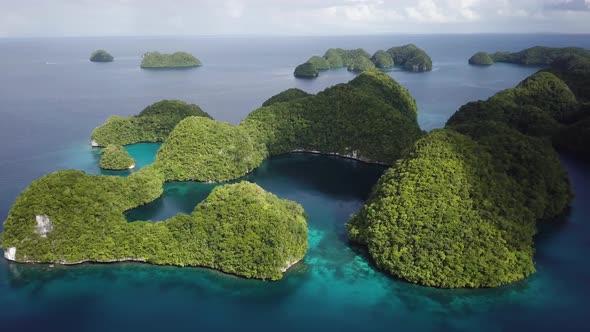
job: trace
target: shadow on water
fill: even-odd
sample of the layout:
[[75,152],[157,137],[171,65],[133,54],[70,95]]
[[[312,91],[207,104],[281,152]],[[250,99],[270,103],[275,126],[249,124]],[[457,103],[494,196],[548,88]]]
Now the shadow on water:
[[266,161],[250,175],[246,178],[250,181],[264,184],[270,180],[278,180],[282,182],[288,182],[291,189],[295,189],[318,192],[338,200],[366,200],[372,188],[387,167],[381,165],[369,164],[350,159],[340,157],[303,153],[293,153],[274,157]]
[[[250,174],[242,178],[229,182],[212,184],[192,181],[180,182],[172,182],[164,184],[164,193],[157,199],[140,207],[127,211],[125,215],[128,221],[146,220],[159,221],[167,219],[179,213],[189,214],[194,210],[195,206],[205,199],[216,186],[243,181],[250,181],[258,184],[267,190],[281,197],[293,192],[318,193],[340,201],[365,201],[371,189],[386,168],[385,166],[364,163],[346,158],[320,155],[298,153],[273,157],[267,160]],[[348,219],[344,218],[343,223]]]

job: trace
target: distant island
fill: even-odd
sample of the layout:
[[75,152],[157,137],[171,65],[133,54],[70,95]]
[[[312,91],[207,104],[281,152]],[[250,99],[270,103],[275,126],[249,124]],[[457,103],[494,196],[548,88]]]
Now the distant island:
[[90,57],[90,61],[95,62],[111,62],[115,59],[114,58],[111,54],[104,50],[100,49],[93,52],[92,53]]
[[555,60],[560,57],[568,55],[573,55],[590,58],[590,50],[574,47],[556,48],[539,46],[535,46],[518,52],[497,52],[493,53],[479,52],[474,55],[469,59],[469,63],[473,65],[490,65],[496,62],[503,62],[531,66],[549,66]]
[[200,66],[203,64],[196,57],[188,53],[184,52],[176,52],[171,54],[167,54],[156,52],[148,52],[143,55],[143,58],[140,67],[143,68],[187,68]]
[[101,169],[110,170],[124,170],[133,169],[135,166],[135,162],[124,147],[122,146],[110,144],[105,148],[101,151],[101,157],[99,165]]
[[[293,152],[308,152],[334,155],[391,166],[377,182],[366,204],[346,223],[349,239],[366,247],[376,266],[392,276],[422,285],[445,288],[494,287],[526,278],[534,272],[534,237],[538,220],[550,222],[568,208],[573,196],[570,180],[554,148],[588,156],[587,144],[577,136],[588,137],[589,120],[587,83],[590,77],[588,59],[572,55],[554,60],[551,67],[532,75],[513,88],[502,91],[489,99],[465,104],[449,119],[445,127],[425,134],[417,124],[417,104],[408,91],[385,73],[368,69],[346,84],[338,84],[314,95],[293,88],[271,97],[236,126],[201,115],[174,115],[174,121],[163,122],[170,108],[189,109],[185,105],[167,102],[154,109],[154,127],[150,127],[148,119],[125,118],[119,127],[108,123],[100,127],[103,133],[92,138],[120,146],[143,138],[125,127],[138,120],[150,137],[164,140],[154,163],[125,178],[110,176],[92,176],[79,171],[60,171],[35,180],[18,198],[5,223],[1,241],[7,258],[14,261],[72,264],[83,262],[139,261],[156,264],[209,267],[248,278],[279,280],[288,268],[304,257],[307,246],[307,228],[303,209],[297,203],[281,200],[251,182],[219,186],[190,215],[180,214],[162,222],[126,222],[123,212],[159,198],[164,182],[189,180],[212,182],[234,180],[250,172],[271,156]],[[155,130],[159,124],[177,122],[173,129]],[[344,60],[340,57],[327,57],[328,62]]]
[[304,63],[295,68],[294,75],[300,78],[314,78],[318,76],[320,71],[345,67],[351,71],[360,72],[376,68],[385,69],[397,66],[407,71],[418,72],[423,72],[432,70],[432,60],[425,51],[412,44],[391,48],[386,51],[382,50],[375,52],[372,56],[366,51],[362,49],[357,49],[347,50],[339,48],[334,48],[330,49],[322,56],[312,56]]

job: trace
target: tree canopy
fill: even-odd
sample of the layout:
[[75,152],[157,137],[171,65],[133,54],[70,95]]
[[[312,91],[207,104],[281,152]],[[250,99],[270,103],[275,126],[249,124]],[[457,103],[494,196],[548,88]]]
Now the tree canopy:
[[105,146],[109,144],[122,145],[133,144],[143,142],[162,142],[181,120],[189,116],[211,117],[196,105],[176,100],[162,100],[147,107],[137,115],[131,117],[111,116],[105,123],[94,130],[91,135],[92,140],[99,146]]
[[555,60],[560,57],[573,55],[590,58],[590,51],[582,48],[572,47],[557,48],[551,47],[536,46],[516,52],[499,51],[491,54],[484,52],[479,52],[470,58],[476,62],[484,62],[482,63],[472,63],[475,64],[484,64],[489,65],[495,62],[504,62],[530,66],[549,66]]
[[115,59],[114,58],[111,54],[104,50],[100,49],[93,52],[92,53],[90,57],[90,61],[95,62],[111,62]]
[[161,53],[157,52],[148,52],[143,55],[143,58],[140,67],[143,68],[184,68],[201,66],[202,65],[201,61],[191,54],[184,52],[177,52],[170,54]]
[[491,65],[495,62],[494,61],[490,55],[488,53],[484,52],[479,52],[475,54],[468,60],[469,64],[474,65],[482,65],[484,66]]
[[110,144],[101,151],[101,156],[99,164],[101,169],[112,170],[126,170],[134,167],[135,163],[134,159],[130,156],[126,149],[122,146]]
[[262,104],[262,106],[269,106],[276,103],[282,102],[286,102],[305,97],[311,96],[311,94],[296,88],[291,88],[271,97]]
[[374,63],[377,68],[390,68],[394,66],[394,62],[393,59],[390,54],[383,50],[379,50],[371,57],[371,61]]
[[432,61],[425,51],[412,44],[399,47],[393,47],[386,51],[382,50],[377,51],[372,57],[368,52],[361,48],[348,50],[340,48],[331,48],[326,51],[323,57],[316,56],[312,56],[307,62],[296,67],[295,76],[305,78],[313,78],[319,76],[319,70],[333,69],[345,67],[351,71],[360,72],[377,68],[389,68],[397,65],[405,70],[417,72],[429,71],[432,70]]
[[[71,264],[87,261],[106,262],[129,260],[142,261],[155,264],[208,267],[244,277],[275,280],[280,279],[288,267],[303,258],[307,248],[307,231],[305,215],[301,206],[293,202],[281,199],[265,191],[255,184],[245,182],[217,187],[190,215],[179,214],[163,222],[126,222],[123,212],[159,197],[162,191],[162,178],[152,169],[147,167],[127,178],[112,176],[95,176],[72,170],[53,173],[33,182],[19,197],[4,224],[3,243],[4,248],[15,247],[16,261]],[[42,235],[35,232],[37,215],[45,216],[52,224],[52,231]]]
[[315,66],[314,64],[307,62],[300,65],[295,68],[294,75],[295,77],[306,78],[314,78],[318,76],[319,75],[318,70]]
[[449,119],[445,129],[435,130],[422,139],[380,179],[367,203],[347,224],[351,240],[367,245],[370,254],[380,268],[395,276],[419,284],[446,288],[465,287],[492,287],[522,279],[534,272],[533,243],[536,221],[549,219],[558,215],[568,207],[573,196],[569,179],[555,152],[546,137],[559,131],[559,119],[565,118],[577,101],[567,85],[551,74],[542,72],[531,76],[514,88],[500,92],[490,99],[465,105]]

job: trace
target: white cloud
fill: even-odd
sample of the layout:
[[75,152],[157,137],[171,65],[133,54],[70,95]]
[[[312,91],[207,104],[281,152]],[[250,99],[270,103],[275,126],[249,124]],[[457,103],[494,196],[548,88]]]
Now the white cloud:
[[230,0],[224,2],[224,7],[226,10],[228,15],[233,18],[238,18],[242,17],[244,10],[245,6],[244,3],[236,0]]
[[590,9],[590,0],[362,0],[128,0],[58,0],[46,1],[24,0],[15,1],[1,0],[0,34],[11,36],[34,35],[138,35],[161,34],[364,34],[391,32],[443,33],[456,32],[567,32],[590,33]]

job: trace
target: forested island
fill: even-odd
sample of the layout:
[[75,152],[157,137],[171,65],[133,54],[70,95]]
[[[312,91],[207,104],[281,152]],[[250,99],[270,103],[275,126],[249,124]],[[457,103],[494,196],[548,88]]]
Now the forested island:
[[[502,91],[487,100],[465,104],[450,118],[445,127],[426,134],[418,128],[416,103],[409,93],[387,74],[374,70],[365,71],[348,83],[335,85],[313,96],[293,88],[270,98],[237,126],[216,121],[205,115],[174,116],[177,125],[152,136],[163,142],[155,162],[126,178],[88,175],[79,171],[59,171],[37,180],[19,196],[4,225],[2,244],[7,258],[21,262],[69,263],[132,260],[183,266],[205,266],[241,276],[264,279],[279,279],[287,268],[304,256],[307,247],[307,230],[303,209],[296,203],[281,200],[250,182],[220,186],[189,215],[180,214],[163,222],[126,222],[122,212],[158,198],[166,181],[190,180],[215,182],[239,178],[261,164],[267,157],[297,151],[332,154],[391,166],[376,184],[366,205],[346,223],[350,240],[367,246],[369,254],[381,270],[413,283],[444,288],[471,287],[493,287],[520,280],[534,272],[534,238],[537,222],[549,222],[568,208],[573,196],[570,181],[553,147],[584,155],[586,150],[578,150],[580,142],[567,135],[570,130],[588,130],[587,96],[588,64],[584,58],[569,57],[556,60],[549,69],[536,73],[514,88]],[[92,139],[121,146],[139,140],[123,135],[95,135]],[[164,104],[156,114],[176,114]],[[108,120],[101,130],[115,132]]]
[[110,144],[119,145],[126,145],[144,142],[162,142],[182,119],[191,116],[196,116],[210,118],[209,115],[196,105],[177,100],[162,100],[147,107],[136,116],[129,117],[113,116],[109,117],[105,123],[94,130],[91,135],[91,144],[94,146],[106,146]]
[[590,50],[574,47],[556,48],[539,46],[535,46],[518,52],[506,52],[502,51],[493,53],[479,52],[474,55],[469,59],[469,63],[473,65],[490,65],[496,62],[503,62],[531,66],[549,66],[555,60],[564,56],[574,55],[583,57],[590,58]]
[[[416,103],[406,90],[384,73],[366,72],[349,83],[331,87],[316,95],[307,95],[297,89],[272,98],[237,126],[214,121],[195,106],[169,101],[154,104],[135,117],[121,119],[115,126],[111,119],[92,134],[96,145],[115,144],[119,146],[149,139],[164,141],[154,163],[124,178],[113,176],[91,175],[72,170],[55,172],[33,182],[30,187],[21,193],[4,224],[2,246],[8,259],[20,262],[72,264],[90,262],[140,261],[155,264],[208,267],[244,277],[277,280],[292,265],[304,257],[307,247],[307,227],[303,209],[296,203],[279,199],[256,185],[245,182],[217,187],[189,216],[181,214],[162,222],[127,222],[124,216],[125,211],[152,201],[162,194],[164,182],[179,180],[220,181],[238,178],[256,167],[268,156],[299,150],[315,150],[369,160],[392,163],[423,134],[416,123]],[[182,118],[170,133],[163,114],[171,114],[175,121]],[[368,122],[361,129],[356,125],[361,120]],[[140,136],[138,127],[150,132]],[[379,146],[382,141],[392,142],[387,146]],[[327,128],[331,128],[332,134],[326,136]]]
[[122,170],[133,169],[135,166],[135,162],[123,146],[116,145],[110,144],[101,151],[101,156],[100,160],[99,165],[101,169],[112,170]]
[[425,51],[412,44],[408,44],[400,47],[393,47],[387,50],[380,50],[376,52],[371,56],[368,52],[361,48],[357,49],[347,50],[339,48],[332,48],[325,52],[324,56],[313,56],[304,63],[295,68],[294,75],[300,78],[314,78],[318,76],[320,71],[346,67],[349,71],[361,72],[375,68],[386,69],[398,66],[408,71],[417,72],[432,71],[432,60]]
[[95,62],[111,62],[115,59],[114,58],[111,54],[104,50],[100,49],[93,52],[92,53],[90,57],[90,61]]
[[177,52],[170,54],[161,53],[157,52],[148,52],[143,55],[143,58],[140,67],[143,68],[184,68],[197,67],[202,65],[201,61],[191,54],[184,52]]

